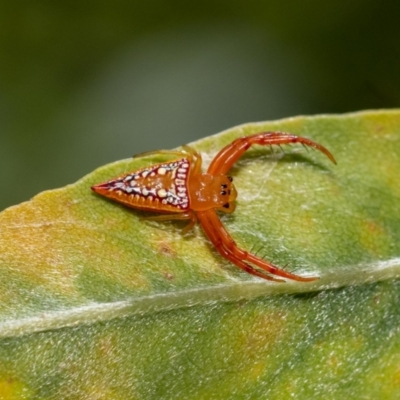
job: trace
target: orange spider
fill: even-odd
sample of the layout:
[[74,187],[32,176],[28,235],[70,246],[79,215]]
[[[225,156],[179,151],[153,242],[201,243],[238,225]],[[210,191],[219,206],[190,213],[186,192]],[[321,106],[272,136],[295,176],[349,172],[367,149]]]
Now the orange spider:
[[92,186],[92,191],[130,207],[142,210],[160,212],[165,214],[149,218],[158,220],[185,219],[191,220],[185,230],[190,230],[198,220],[205,233],[222,256],[226,258],[245,271],[253,275],[276,282],[285,282],[271,276],[273,275],[297,281],[308,282],[319,278],[315,277],[303,277],[293,274],[281,269],[259,257],[239,248],[225,228],[215,211],[234,212],[237,193],[231,178],[226,174],[236,161],[253,145],[276,145],[298,143],[317,149],[325,154],[332,162],[336,164],[334,157],[325,147],[306,138],[282,132],[265,132],[237,139],[222,149],[211,162],[206,173],[201,172],[201,155],[189,146],[183,146],[183,151],[167,151],[163,150],[145,154],[169,154],[177,157],[171,161],[153,165],[123,175],[109,181]]

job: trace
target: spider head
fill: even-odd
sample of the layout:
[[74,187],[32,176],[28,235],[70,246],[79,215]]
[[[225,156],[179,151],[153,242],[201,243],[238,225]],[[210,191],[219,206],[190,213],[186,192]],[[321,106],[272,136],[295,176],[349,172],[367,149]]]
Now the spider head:
[[216,207],[219,210],[227,213],[231,213],[235,210],[236,206],[235,200],[237,196],[237,192],[235,187],[232,182],[232,177],[228,176],[221,176],[220,190],[219,203],[220,205],[222,202],[222,206]]
[[233,212],[235,208],[235,204],[234,202],[237,196],[237,192],[232,182],[232,178],[225,175],[200,174],[190,179],[189,184],[190,198],[191,208],[196,211],[200,211],[210,209],[217,209],[229,213]]

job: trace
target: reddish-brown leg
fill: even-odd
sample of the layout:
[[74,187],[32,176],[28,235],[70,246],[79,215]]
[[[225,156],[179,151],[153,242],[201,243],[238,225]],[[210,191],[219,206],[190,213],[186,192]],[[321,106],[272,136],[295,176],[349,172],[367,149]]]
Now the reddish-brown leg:
[[191,147],[187,145],[182,145],[183,150],[179,151],[169,150],[159,150],[139,153],[139,154],[133,156],[133,158],[145,157],[150,156],[156,156],[161,154],[174,156],[179,157],[188,157],[192,165],[191,173],[194,174],[201,172],[202,157],[198,152]]
[[253,135],[237,139],[220,151],[210,164],[207,172],[211,174],[226,174],[228,171],[243,154],[246,151],[253,145],[278,145],[296,143],[300,143],[318,150],[325,154],[332,162],[336,164],[336,162],[332,154],[323,146],[306,138],[283,132],[264,132]]
[[215,211],[216,210],[211,209],[206,211],[197,212],[197,217],[204,231],[213,244],[222,255],[240,268],[253,275],[269,280],[277,282],[284,282],[284,280],[275,278],[263,272],[256,269],[247,263],[251,263],[272,275],[276,275],[284,278],[302,282],[310,282],[319,278],[313,277],[302,277],[285,271],[266,261],[239,248],[235,242],[226,230]]
[[186,233],[192,229],[197,221],[197,219],[196,215],[193,211],[189,211],[187,212],[172,214],[164,214],[151,216],[141,217],[142,220],[164,221],[177,220],[190,220],[188,224],[182,229],[183,233]]

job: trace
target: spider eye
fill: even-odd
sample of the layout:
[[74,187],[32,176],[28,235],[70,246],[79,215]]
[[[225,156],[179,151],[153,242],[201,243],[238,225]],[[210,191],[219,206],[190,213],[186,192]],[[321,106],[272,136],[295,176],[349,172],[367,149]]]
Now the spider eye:
[[221,187],[222,189],[226,189],[227,188],[227,184],[222,184]]
[[230,206],[230,204],[228,203],[226,203],[222,206],[225,208],[229,208]]
[[229,181],[232,182],[233,180],[233,178],[229,176],[228,177]]
[[227,193],[224,189],[222,192],[221,190],[221,195],[226,195]]

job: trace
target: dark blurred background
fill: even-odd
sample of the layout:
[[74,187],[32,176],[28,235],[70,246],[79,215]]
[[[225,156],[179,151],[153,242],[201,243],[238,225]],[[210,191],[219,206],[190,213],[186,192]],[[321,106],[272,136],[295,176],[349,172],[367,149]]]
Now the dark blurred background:
[[0,209],[28,199],[40,191],[72,183],[98,166],[148,150],[171,148],[246,122],[269,120],[302,114],[339,113],[364,109],[397,107],[400,103],[400,2],[365,0],[298,1],[208,0],[193,2],[178,0],[134,1],[130,0],[96,1],[57,0],[17,1],[8,0],[0,2]]

